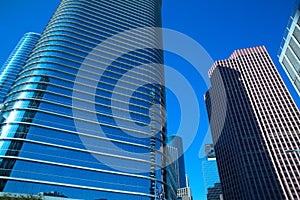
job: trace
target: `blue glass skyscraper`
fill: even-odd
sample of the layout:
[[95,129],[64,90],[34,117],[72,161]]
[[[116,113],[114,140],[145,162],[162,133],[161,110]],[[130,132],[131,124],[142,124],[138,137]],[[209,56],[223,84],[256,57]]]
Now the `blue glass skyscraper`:
[[[163,59],[161,48],[161,32],[153,27],[161,27],[161,0],[116,0],[112,1],[102,0],[63,0],[50,21],[6,98],[3,110],[4,121],[1,125],[0,190],[4,192],[37,194],[55,191],[70,198],[87,199],[97,199],[148,200],[157,198],[156,187],[161,193],[170,194],[165,191],[173,189],[166,184],[164,163],[165,129],[165,105]],[[171,195],[176,197],[176,191]],[[169,195],[168,199],[174,199]]]
[[216,183],[220,183],[220,180],[217,165],[216,157],[214,149],[213,144],[206,144],[205,147],[205,153],[206,157],[205,161],[203,158],[202,163],[202,170],[204,186],[204,187],[207,193],[208,192],[208,188],[213,188]]
[[7,94],[10,87],[11,87],[17,76],[21,70],[29,56],[29,55],[40,37],[40,35],[36,33],[29,32],[24,35],[19,42],[15,48],[12,52],[7,60],[3,65],[0,70],[0,102],[2,103],[4,99],[4,98]]
[[168,139],[168,145],[177,149],[178,155],[178,169],[179,173],[177,175],[178,177],[176,178],[178,182],[178,186],[179,188],[183,188],[186,187],[186,178],[185,165],[184,160],[183,143],[182,138],[178,136],[169,136]]
[[296,91],[300,97],[300,1],[298,0],[296,2],[295,9],[292,16],[291,16],[281,45],[278,57],[280,62],[296,90]]

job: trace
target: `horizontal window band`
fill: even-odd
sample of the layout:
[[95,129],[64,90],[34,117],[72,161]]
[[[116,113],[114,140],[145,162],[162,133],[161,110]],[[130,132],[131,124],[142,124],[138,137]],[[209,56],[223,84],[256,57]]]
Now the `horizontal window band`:
[[2,158],[12,159],[30,162],[34,162],[44,164],[59,166],[77,169],[82,170],[98,172],[110,174],[125,176],[136,178],[146,179],[155,181],[165,184],[162,180],[154,179],[151,177],[135,174],[128,173],[115,171],[103,170],[102,169],[86,167],[77,165],[73,165],[61,163],[54,162],[41,160],[32,159],[23,157],[7,156],[0,156]]
[[[89,103],[89,105],[98,105],[100,106],[102,104],[98,104],[96,101],[92,101],[89,99],[85,99],[79,98],[74,96],[66,95],[59,93],[51,91],[36,89],[20,89],[16,91],[14,91],[12,92],[7,95],[7,99],[9,99],[9,97],[15,95],[15,94],[19,94],[22,92],[36,92],[38,91],[43,93],[44,94],[49,94],[56,95],[59,97],[64,97],[65,99],[69,99],[73,101],[77,101],[76,103],[79,101]],[[120,103],[124,105],[128,105],[129,103],[129,102],[122,100],[113,98],[113,99],[108,97],[102,96],[95,94],[91,94],[80,91],[76,91],[78,92],[74,95],[79,95],[79,93],[84,94],[90,95],[90,97],[94,97],[97,98],[110,100],[112,102]],[[147,103],[150,105],[152,105],[154,104],[150,101],[148,101],[143,98],[135,97],[134,99],[138,100],[142,102]],[[142,108],[146,110],[150,109],[149,108],[145,106],[138,104],[130,103],[130,106],[131,105],[138,108]],[[121,96],[126,97],[131,97],[130,95],[126,95],[122,94]],[[163,109],[163,107],[165,106],[161,105]],[[160,116],[160,114],[156,114],[159,116]],[[58,102],[56,103],[60,103],[62,102]],[[14,99],[13,96],[12,99]],[[157,100],[154,101],[157,102]]]
[[160,165],[154,162],[154,163],[150,161],[141,159],[123,156],[105,153],[88,150],[65,146],[61,145],[57,145],[45,142],[41,142],[37,141],[24,139],[20,138],[0,138],[1,140],[16,141],[26,142],[36,144],[59,148],[64,149],[85,153],[97,155],[114,158],[122,160],[122,159],[125,160],[131,161],[148,164],[151,165],[156,165],[154,166],[161,169],[164,167]]
[[30,179],[26,179],[20,178],[10,177],[0,176],[1,179],[6,180],[17,181],[21,182],[25,182],[41,184],[52,185],[65,187],[69,187],[74,188],[91,190],[100,191],[117,193],[124,194],[137,195],[150,197],[154,197],[154,195],[152,195],[144,193],[134,192],[118,190],[115,190],[103,188],[89,187],[80,185],[66,184],[56,182],[42,181]]

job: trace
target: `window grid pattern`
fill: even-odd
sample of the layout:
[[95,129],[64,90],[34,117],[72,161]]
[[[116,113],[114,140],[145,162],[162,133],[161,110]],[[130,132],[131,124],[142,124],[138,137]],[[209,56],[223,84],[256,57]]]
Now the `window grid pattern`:
[[209,74],[211,78],[212,86],[206,95],[206,99],[209,116],[211,117],[211,112],[212,104],[218,104],[218,98],[216,98],[221,87],[220,84],[224,84],[227,98],[227,110],[225,124],[223,130],[217,119],[210,118],[211,128],[216,150],[217,161],[225,199],[299,199],[300,177],[300,158],[296,152],[289,153],[285,150],[300,150],[300,114],[295,104],[264,46],[258,47],[238,50],[233,53],[228,60],[217,61],[210,70]]
[[300,95],[300,5],[298,2],[296,5],[296,11],[294,15],[293,16],[292,15],[290,20],[286,31],[286,35],[282,43],[279,55],[278,54],[279,60],[279,61],[283,67],[294,86],[299,95]]

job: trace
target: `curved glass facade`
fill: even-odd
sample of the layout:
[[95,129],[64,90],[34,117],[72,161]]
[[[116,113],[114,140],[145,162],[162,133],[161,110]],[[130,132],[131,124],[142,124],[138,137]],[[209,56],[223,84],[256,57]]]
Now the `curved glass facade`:
[[[167,194],[168,187],[164,168],[165,156],[163,149],[165,145],[165,103],[163,61],[163,53],[161,49],[161,33],[146,27],[161,27],[161,0],[116,0],[112,1],[100,0],[63,0],[44,31],[33,52],[23,68],[7,96],[3,110],[4,121],[1,125],[0,190],[4,192],[37,194],[55,191],[70,198],[85,199],[94,199],[151,200],[157,199],[157,191]],[[113,37],[125,31],[122,37]]]
[[29,56],[29,55],[40,37],[40,34],[30,32],[25,34],[24,35],[19,42],[7,60],[3,65],[0,70],[0,103],[2,103],[9,90],[25,63]]

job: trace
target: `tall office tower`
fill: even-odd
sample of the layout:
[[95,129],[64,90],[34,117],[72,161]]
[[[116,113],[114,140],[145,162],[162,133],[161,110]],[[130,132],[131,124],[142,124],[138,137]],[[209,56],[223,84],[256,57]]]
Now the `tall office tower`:
[[186,187],[180,188],[177,190],[177,194],[178,200],[193,200],[191,189],[189,185],[188,177],[187,174],[185,180],[186,184],[185,182]]
[[206,159],[204,160],[202,160],[202,171],[204,187],[207,192],[208,190],[208,188],[213,188],[216,183],[220,183],[220,180],[218,171],[217,164],[214,147],[213,148],[213,144],[206,144],[205,147],[205,151]]
[[296,106],[269,55],[264,46],[239,50],[235,51],[228,59],[215,62],[209,72],[212,86],[205,96],[212,134],[223,192],[225,200],[230,199],[300,199],[300,180],[299,176],[300,162],[300,158],[297,152],[300,148],[300,113]]
[[[174,187],[174,191],[176,195],[172,198],[177,199],[177,190],[179,187],[180,182],[179,179],[179,164],[178,159],[179,157],[177,147],[167,146],[165,152],[167,156],[166,157],[166,172],[167,170],[166,176],[166,180],[167,184],[172,186],[172,190]],[[168,196],[172,196],[173,194],[174,193],[170,190],[168,190]],[[161,192],[158,190],[157,192],[160,194]]]
[[215,183],[213,187],[208,188],[207,200],[223,200],[222,187],[223,186],[219,183]]
[[284,38],[280,48],[280,51],[278,57],[279,57],[279,61],[283,67],[294,86],[300,97],[300,1],[298,0],[295,8],[294,15],[290,18]]
[[29,56],[29,55],[40,37],[40,35],[36,33],[29,32],[24,35],[20,40],[17,45],[8,58],[0,70],[0,103],[2,103],[9,90],[25,63]]
[[209,160],[216,160],[216,158],[213,144],[205,144],[205,151],[206,159]]
[[178,136],[170,136],[167,138],[168,142],[168,146],[174,147],[177,149],[179,158],[178,159],[179,172],[176,178],[177,179],[179,188],[183,188],[186,187],[186,178],[185,165],[184,160],[183,143],[182,138]]
[[2,114],[5,120],[1,124],[0,191],[11,193],[47,194],[52,192],[76,199],[93,199],[152,200],[156,199],[155,188],[164,191],[170,189],[165,180],[164,154],[161,150],[165,143],[165,97],[163,85],[164,81],[163,56],[161,49],[161,31],[149,27],[161,27],[161,0],[116,0],[112,1],[102,0],[63,0],[43,32],[38,42],[7,96]]

